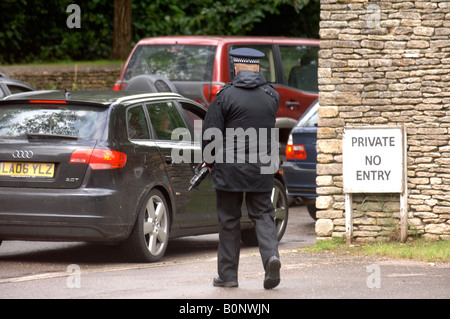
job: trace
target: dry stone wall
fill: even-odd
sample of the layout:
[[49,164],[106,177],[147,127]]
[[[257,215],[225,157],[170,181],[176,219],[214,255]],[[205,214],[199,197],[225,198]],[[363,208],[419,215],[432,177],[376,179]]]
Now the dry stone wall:
[[[321,20],[320,25],[321,49],[319,53],[319,110],[317,183],[318,188],[316,232],[319,240],[345,235],[345,216],[342,168],[342,134],[345,126],[401,125],[407,129],[408,236],[420,235],[430,239],[450,239],[450,1],[426,0],[409,1],[405,0],[321,0]],[[352,205],[355,241],[388,240],[399,236],[399,194],[354,194]]]
[[119,77],[121,69],[121,65],[72,65],[68,66],[62,65],[56,65],[54,66],[0,66],[0,71],[11,77],[25,82],[40,90],[46,89],[71,90],[111,90]]

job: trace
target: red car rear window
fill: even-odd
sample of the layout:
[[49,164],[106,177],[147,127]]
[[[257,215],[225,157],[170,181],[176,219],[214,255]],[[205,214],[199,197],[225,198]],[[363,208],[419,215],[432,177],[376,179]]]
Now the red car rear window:
[[211,81],[214,65],[214,61],[216,50],[216,46],[197,45],[140,45],[134,52],[130,60],[124,79],[126,81],[136,76],[144,74],[150,74],[160,76],[168,79],[172,81]]

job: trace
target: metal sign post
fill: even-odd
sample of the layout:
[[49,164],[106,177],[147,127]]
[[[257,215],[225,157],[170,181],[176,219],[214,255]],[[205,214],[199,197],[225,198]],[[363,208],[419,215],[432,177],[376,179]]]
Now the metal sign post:
[[407,234],[407,183],[406,178],[407,174],[406,163],[406,131],[404,127],[400,126],[369,126],[367,127],[348,127],[344,128],[343,144],[343,180],[345,199],[346,229],[347,244],[351,243],[353,235],[352,202],[352,193],[400,193],[400,216],[401,240],[406,242]]

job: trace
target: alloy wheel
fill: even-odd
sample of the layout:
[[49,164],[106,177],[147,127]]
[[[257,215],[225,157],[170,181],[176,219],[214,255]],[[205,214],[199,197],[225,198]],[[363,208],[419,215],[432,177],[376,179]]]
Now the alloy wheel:
[[169,224],[168,220],[168,209],[163,199],[159,195],[155,194],[150,197],[146,207],[143,226],[144,228],[144,235],[147,247],[151,255],[156,256],[160,255],[166,248],[168,241]]
[[274,206],[275,212],[275,223],[277,231],[277,239],[280,241],[284,234],[287,226],[288,218],[288,204],[287,197],[285,194],[284,187],[282,183],[276,179],[274,185],[272,192],[272,202]]

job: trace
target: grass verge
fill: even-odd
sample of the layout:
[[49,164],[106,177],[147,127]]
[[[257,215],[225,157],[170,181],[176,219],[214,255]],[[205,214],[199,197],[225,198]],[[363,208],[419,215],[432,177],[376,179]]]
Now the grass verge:
[[303,251],[316,252],[324,252],[322,251],[351,254],[359,254],[371,256],[381,256],[400,259],[408,259],[429,262],[450,262],[450,240],[430,241],[422,239],[417,239],[413,241],[405,243],[389,242],[388,243],[380,242],[369,243],[347,246],[345,242],[345,238],[334,238],[331,240],[327,240],[319,241],[313,246],[302,249]]

